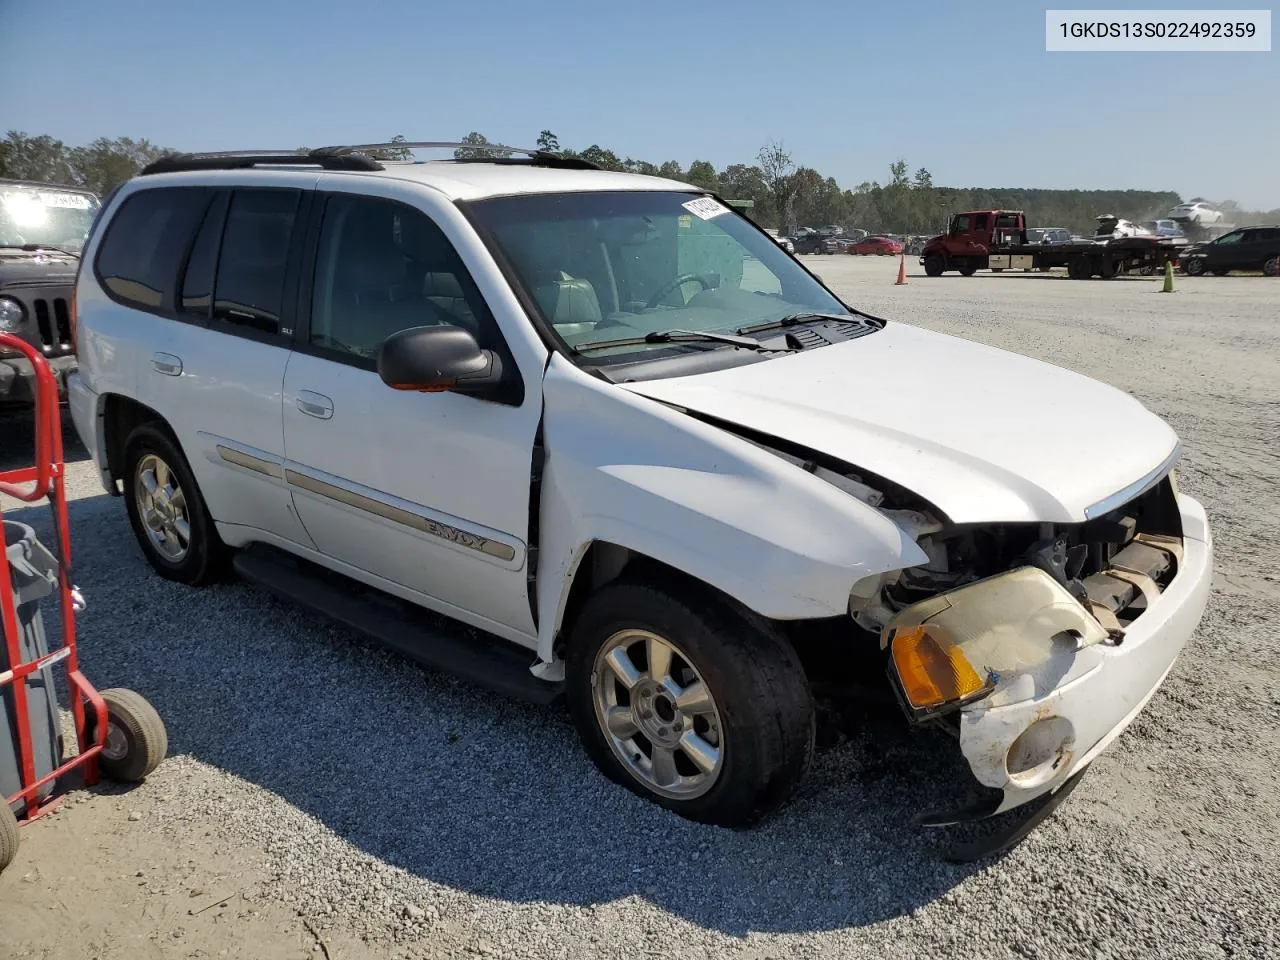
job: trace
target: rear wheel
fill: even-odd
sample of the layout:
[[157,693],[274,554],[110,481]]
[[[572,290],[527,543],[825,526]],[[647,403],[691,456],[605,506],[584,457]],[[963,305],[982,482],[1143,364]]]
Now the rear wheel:
[[767,624],[757,623],[708,596],[679,588],[663,589],[634,581],[610,584],[588,600],[573,629],[568,657],[568,704],[586,750],[603,773],[626,788],[692,820],[731,827],[747,827],[786,801],[806,774],[814,747],[815,711],[804,671],[791,645]]
[[15,858],[18,850],[19,842],[19,827],[15,816],[10,807],[0,797],[0,873],[9,866]]
[[927,276],[934,277],[940,276],[944,272],[945,266],[943,258],[940,255],[932,254],[925,257],[923,265]]
[[223,571],[226,550],[218,536],[188,463],[172,437],[156,423],[145,423],[136,428],[126,443],[124,490],[127,511],[135,536],[152,567],[163,577],[189,585],[200,585],[218,579]]
[[962,275],[967,277],[975,274],[978,268],[976,264],[972,262],[967,262],[957,268]]
[[1270,277],[1275,277],[1280,276],[1280,256],[1273,256],[1264,262],[1262,269],[1263,274]]

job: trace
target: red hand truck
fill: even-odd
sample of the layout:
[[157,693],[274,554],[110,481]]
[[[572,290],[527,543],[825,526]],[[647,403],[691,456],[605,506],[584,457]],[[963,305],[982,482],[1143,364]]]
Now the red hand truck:
[[[53,651],[24,652],[18,612],[19,604],[7,547],[14,524],[5,525],[0,503],[0,525],[5,531],[6,549],[0,549],[0,625],[7,657],[0,672],[0,737],[8,729],[14,742],[20,788],[8,798],[0,794],[0,871],[12,861],[18,846],[18,816],[29,823],[55,808],[74,771],[86,787],[97,783],[101,773],[113,779],[137,782],[153,771],[167,751],[167,735],[159,715],[143,697],[121,688],[98,692],[79,670],[74,617],[84,604],[70,578],[70,545],[59,399],[56,379],[40,352],[11,334],[0,333],[0,348],[19,352],[31,363],[34,373],[34,466],[0,471],[0,493],[30,504],[47,498],[53,513],[57,585],[63,643]],[[46,696],[54,697],[49,668],[60,663],[65,665],[78,753],[64,760],[59,749],[41,770],[33,740],[30,684],[35,673]]]

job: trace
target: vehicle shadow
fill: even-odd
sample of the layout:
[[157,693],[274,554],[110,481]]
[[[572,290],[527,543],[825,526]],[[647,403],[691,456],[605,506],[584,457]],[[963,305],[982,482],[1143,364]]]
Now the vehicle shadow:
[[[33,412],[30,407],[0,408],[0,471],[26,467],[34,465],[34,448],[35,438]],[[71,419],[69,408],[63,405],[60,410],[65,462],[78,462],[89,459],[88,452],[79,439]]]
[[[240,583],[193,590],[157,578],[141,558],[118,500],[100,494],[70,503],[76,580],[89,602],[78,622],[82,668],[98,687],[126,685],[150,698],[168,725],[171,755],[186,754],[274,793],[368,855],[438,884],[499,900],[591,906],[637,896],[702,927],[732,935],[843,929],[905,915],[936,899],[980,867],[944,863],[934,836],[909,826],[912,814],[937,805],[959,779],[956,751],[943,737],[909,734],[901,720],[868,712],[848,723],[848,740],[820,752],[803,792],[791,805],[753,830],[735,831],[693,824],[610,783],[589,764],[563,711],[512,703],[374,648],[350,632]],[[49,536],[47,508],[30,507],[7,514]]]

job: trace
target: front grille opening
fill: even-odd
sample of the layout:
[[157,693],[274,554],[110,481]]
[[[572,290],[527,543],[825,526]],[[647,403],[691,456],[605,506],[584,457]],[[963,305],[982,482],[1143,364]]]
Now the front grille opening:
[[71,333],[69,304],[66,298],[59,297],[54,299],[34,298],[30,301],[35,318],[40,347],[46,355],[53,356],[69,353],[73,350]]

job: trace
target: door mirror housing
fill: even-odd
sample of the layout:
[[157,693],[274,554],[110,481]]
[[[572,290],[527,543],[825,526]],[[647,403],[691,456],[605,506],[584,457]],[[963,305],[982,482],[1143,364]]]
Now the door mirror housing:
[[482,397],[498,394],[504,382],[502,361],[494,351],[482,349],[469,331],[455,325],[429,325],[402,330],[386,339],[379,348],[376,361],[378,374],[387,385],[397,390],[427,392],[459,392]]

